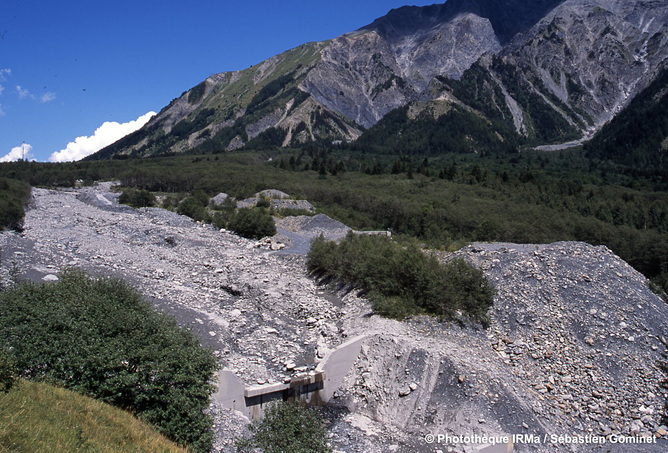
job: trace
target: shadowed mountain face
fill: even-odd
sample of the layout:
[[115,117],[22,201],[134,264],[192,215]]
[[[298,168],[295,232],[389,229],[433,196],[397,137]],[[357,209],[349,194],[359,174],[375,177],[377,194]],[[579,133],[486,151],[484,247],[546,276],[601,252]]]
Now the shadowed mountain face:
[[429,30],[441,24],[455,20],[458,16],[472,14],[489,20],[496,35],[501,44],[506,44],[518,33],[528,30],[551,11],[557,5],[565,0],[538,0],[529,2],[521,0],[498,1],[494,0],[449,0],[448,2],[424,7],[407,6],[392,10],[385,16],[378,19],[364,29],[373,29],[390,42],[398,40],[407,35],[415,35],[418,30]]
[[299,146],[313,142],[329,144],[335,141],[358,141],[383,152],[391,152],[389,143],[420,153],[425,149],[405,139],[411,133],[430,138],[424,147],[430,153],[442,153],[453,147],[435,136],[451,129],[467,141],[458,152],[506,151],[522,145],[558,147],[588,139],[655,79],[668,56],[668,9],[664,0],[449,0],[445,3],[422,7],[406,6],[392,11],[368,25],[329,41],[305,44],[242,71],[216,74],[172,101],[142,129],[99,152],[93,159],[119,155],[142,156],[192,151],[219,152],[236,149]]

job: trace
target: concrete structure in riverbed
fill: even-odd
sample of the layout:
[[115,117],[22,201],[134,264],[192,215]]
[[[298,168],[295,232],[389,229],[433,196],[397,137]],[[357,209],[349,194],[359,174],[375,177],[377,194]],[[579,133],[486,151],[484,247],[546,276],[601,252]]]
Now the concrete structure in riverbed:
[[326,404],[332,397],[336,389],[340,387],[346,375],[357,358],[366,336],[359,336],[341,345],[327,354],[319,365],[312,371],[298,374],[291,378],[289,382],[276,384],[258,385],[246,387],[236,374],[228,370],[219,370],[219,390],[212,397],[225,407],[233,409],[242,413],[251,420],[256,420],[262,418],[264,410],[267,404],[274,400],[298,401],[307,406],[321,406]]

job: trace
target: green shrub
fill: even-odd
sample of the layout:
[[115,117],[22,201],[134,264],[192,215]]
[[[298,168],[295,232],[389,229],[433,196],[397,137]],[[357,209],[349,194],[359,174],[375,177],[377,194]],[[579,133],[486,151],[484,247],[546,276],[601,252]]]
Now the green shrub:
[[207,209],[208,199],[205,194],[203,198],[200,194],[194,194],[187,197],[178,204],[177,211],[178,213],[190,217],[196,221],[211,221],[210,216]]
[[20,229],[25,214],[23,206],[15,200],[3,197],[0,197],[0,232],[6,228],[15,229]]
[[212,222],[215,227],[221,229],[228,228],[230,222],[234,217],[236,213],[236,203],[231,197],[227,197],[221,205],[214,206],[213,211]]
[[154,425],[166,436],[199,452],[209,452],[213,437],[211,417],[202,413],[208,406],[213,387],[209,381],[218,364],[211,351],[202,348],[198,340],[190,331],[179,328],[174,319],[156,311],[132,288],[121,280],[90,277],[79,271],[71,270],[62,274],[58,282],[39,284],[24,282],[0,293],[2,312],[0,319],[0,343],[12,347],[21,374],[26,378],[49,381],[133,412],[140,418]]
[[24,206],[27,202],[30,196],[31,188],[27,183],[20,181],[13,180],[5,178],[0,178],[0,232],[6,228],[17,229],[21,229],[24,216]]
[[271,203],[269,199],[265,197],[262,197],[257,201],[256,206],[258,208],[270,208],[271,204]]
[[169,195],[167,196],[166,196],[162,199],[161,208],[173,211],[177,208],[181,200],[181,197],[177,195]]
[[136,208],[145,207],[151,207],[156,205],[156,199],[154,194],[147,190],[139,190],[130,188],[123,190],[119,198],[119,203],[128,205]]
[[235,443],[238,451],[244,453],[255,452],[258,447],[266,453],[325,453],[333,451],[327,442],[326,432],[323,426],[322,419],[316,408],[306,408],[290,402],[281,401],[270,404],[265,412],[264,418],[260,421],[252,423],[249,428],[252,434],[251,439],[237,439]]
[[369,235],[355,235],[351,233],[339,244],[326,241],[321,237],[314,240],[307,258],[307,266],[310,272],[337,279],[347,284],[359,287],[367,292],[375,311],[386,316],[401,318],[412,314],[425,313],[433,314],[446,319],[455,319],[459,311],[484,324],[488,322],[487,310],[493,303],[494,290],[482,271],[460,258],[450,260],[443,264],[414,245],[403,247],[385,236]]
[[276,234],[276,228],[273,218],[265,209],[261,208],[251,209],[253,208],[243,208],[238,210],[234,216],[229,220],[228,227],[234,232],[246,238],[259,239],[263,237],[272,236]]
[[210,200],[208,195],[203,190],[199,189],[191,193],[191,197],[195,199],[201,205],[205,207],[208,206]]
[[8,393],[18,382],[18,370],[16,366],[16,361],[12,354],[4,348],[0,346],[0,392]]

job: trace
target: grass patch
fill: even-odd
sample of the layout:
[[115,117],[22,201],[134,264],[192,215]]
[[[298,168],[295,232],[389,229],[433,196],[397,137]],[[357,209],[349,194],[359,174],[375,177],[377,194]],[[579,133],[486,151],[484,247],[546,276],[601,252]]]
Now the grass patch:
[[21,381],[18,388],[0,397],[0,452],[45,452],[49,453],[87,451],[115,453],[116,452],[162,452],[166,453],[187,451],[168,440],[151,427],[127,412],[73,392],[44,383]]

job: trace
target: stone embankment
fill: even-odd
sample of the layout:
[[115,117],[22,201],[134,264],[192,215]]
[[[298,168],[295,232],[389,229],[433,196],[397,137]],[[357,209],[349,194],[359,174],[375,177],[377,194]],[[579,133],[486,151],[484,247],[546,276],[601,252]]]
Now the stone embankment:
[[[367,337],[351,370],[330,401],[325,413],[333,449],[348,452],[474,452],[475,445],[452,441],[452,436],[536,435],[539,442],[515,443],[515,451],[613,451],[666,451],[668,444],[661,418],[667,394],[658,362],[667,358],[668,306],[648,289],[646,280],[606,248],[568,242],[545,245],[475,244],[456,252],[483,269],[497,290],[488,330],[466,322],[443,323],[422,316],[399,322],[374,316],[367,302],[353,293],[332,295],[306,275],[303,255],[308,229],[345,235],[346,227],[323,218],[287,219],[281,229],[299,244],[277,251],[160,209],[135,210],[118,205],[108,183],[94,187],[56,191],[35,189],[33,207],[27,212],[24,233],[2,232],[2,276],[5,280],[17,274],[35,279],[53,280],[64,267],[77,266],[96,274],[120,276],[130,281],[158,307],[177,316],[180,324],[190,326],[221,359],[221,366],[235,373],[246,386],[285,382],[294,375],[313,369],[330,350],[359,334]],[[216,451],[233,451],[233,438],[244,431],[244,417],[213,402],[211,409],[216,421]],[[626,444],[550,443],[550,435],[657,439],[657,443],[630,446]],[[451,436],[449,443],[427,443],[431,435]]]

